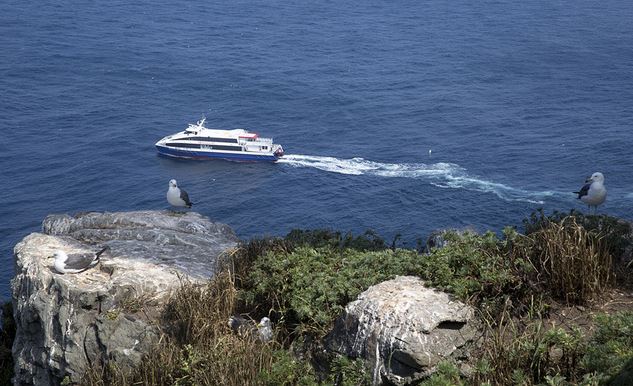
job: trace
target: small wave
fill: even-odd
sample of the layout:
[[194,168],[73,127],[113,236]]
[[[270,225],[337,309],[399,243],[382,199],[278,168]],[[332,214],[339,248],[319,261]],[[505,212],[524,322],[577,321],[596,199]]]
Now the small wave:
[[494,194],[505,201],[520,201],[535,204],[543,204],[546,198],[561,195],[557,191],[530,191],[513,187],[479,178],[468,174],[465,168],[453,163],[436,163],[432,164],[416,163],[383,163],[371,161],[361,158],[342,159],[333,157],[329,157],[302,155],[286,155],[277,162],[295,167],[307,167],[335,173],[350,175],[368,175],[372,176],[410,178],[424,179],[434,186],[441,188],[462,189]]

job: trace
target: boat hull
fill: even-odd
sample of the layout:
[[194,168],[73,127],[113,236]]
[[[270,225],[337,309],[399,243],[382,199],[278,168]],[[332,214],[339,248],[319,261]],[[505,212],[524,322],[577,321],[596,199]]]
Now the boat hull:
[[189,150],[178,148],[173,148],[165,146],[155,145],[160,155],[176,158],[191,159],[198,159],[202,160],[207,159],[219,159],[242,162],[275,162],[280,158],[272,154],[260,154],[244,152],[220,152],[193,150]]

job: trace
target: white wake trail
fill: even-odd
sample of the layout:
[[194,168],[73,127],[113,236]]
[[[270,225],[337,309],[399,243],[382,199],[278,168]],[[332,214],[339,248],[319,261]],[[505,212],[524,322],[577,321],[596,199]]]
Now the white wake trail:
[[503,184],[485,180],[468,174],[466,170],[457,164],[449,163],[435,163],[431,164],[417,163],[383,163],[366,160],[362,158],[342,159],[331,157],[300,155],[286,155],[277,162],[295,167],[301,167],[314,168],[329,172],[350,175],[365,175],[385,177],[413,178],[426,180],[431,184],[440,188],[463,189],[494,194],[505,201],[520,201],[537,204],[543,204],[545,198],[561,195],[563,193],[552,191],[530,191],[511,187]]

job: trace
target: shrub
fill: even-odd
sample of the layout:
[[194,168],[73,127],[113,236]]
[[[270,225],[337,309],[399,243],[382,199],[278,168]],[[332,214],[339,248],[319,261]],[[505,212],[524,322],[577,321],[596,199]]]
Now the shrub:
[[274,310],[290,328],[300,327],[322,334],[342,311],[345,305],[356,298],[358,294],[373,285],[396,276],[415,273],[419,258],[416,252],[403,250],[369,251],[365,252],[352,249],[340,249],[328,246],[319,248],[299,247],[289,254],[280,254],[268,253],[255,261],[245,284],[243,295],[248,304]]
[[371,378],[365,369],[364,364],[362,359],[357,359],[353,360],[345,356],[337,355],[331,362],[331,364],[328,378],[322,383],[327,385],[346,386],[367,386],[371,384]]
[[597,329],[588,347],[586,356],[583,361],[586,368],[589,372],[600,373],[603,378],[621,379],[628,378],[629,384],[633,384],[633,311],[628,311],[610,315],[600,315],[596,317]]
[[[448,242],[446,247],[434,250],[430,255],[419,255],[416,251],[398,249],[394,250],[367,251],[341,247],[337,243],[316,248],[305,246],[295,246],[290,253],[285,250],[268,251],[255,261],[241,282],[241,295],[248,309],[256,313],[266,313],[270,311],[292,331],[298,328],[322,334],[342,311],[345,305],[370,286],[400,275],[417,275],[432,285],[452,293],[462,299],[476,304],[504,302],[506,297],[515,297],[518,308],[529,293],[522,280],[523,271],[530,265],[518,258],[510,259],[510,246],[518,236],[513,230],[507,228],[504,240],[499,240],[492,231],[482,235],[472,233],[458,234],[449,232],[445,236]],[[322,240],[326,238],[309,233],[309,240]],[[293,240],[303,239],[297,236]]]
[[515,256],[530,262],[535,269],[534,274],[529,280],[543,287],[555,297],[570,303],[585,303],[603,290],[612,281],[612,259],[602,235],[586,230],[583,225],[578,223],[575,216],[568,216],[556,222],[550,221],[544,224],[540,229],[532,231],[529,235],[518,240],[514,247]]
[[505,310],[502,321],[497,323],[496,319],[487,314],[484,318],[487,324],[482,356],[476,367],[474,379],[476,383],[533,385],[542,383],[548,380],[552,381],[556,379],[576,382],[580,377],[582,370],[580,363],[585,346],[580,330],[574,329],[567,331],[560,328],[545,328],[543,321],[539,319],[523,324],[511,318],[510,314]]
[[218,271],[227,270],[233,273],[235,284],[238,288],[242,288],[242,279],[248,276],[250,268],[257,259],[269,253],[282,254],[291,253],[294,249],[294,245],[286,240],[279,238],[273,238],[269,237],[260,239],[255,238],[246,243],[241,243],[236,250],[231,253],[224,256],[218,265]]
[[354,237],[350,231],[344,235],[340,232],[324,229],[307,230],[293,229],[285,238],[269,237],[259,239],[255,238],[246,243],[241,243],[237,249],[222,260],[219,266],[220,270],[227,269],[234,273],[234,277],[238,288],[243,287],[242,280],[248,276],[248,272],[255,261],[269,253],[277,255],[283,255],[291,253],[298,247],[310,247],[315,248],[328,247],[341,250],[350,248],[361,251],[377,251],[386,249],[387,247],[383,239],[374,232],[368,229],[364,234]]
[[482,235],[468,232],[463,233],[447,232],[444,237],[448,243],[445,247],[433,250],[429,256],[421,260],[419,272],[422,277],[433,285],[447,291],[455,294],[462,299],[478,302],[504,295],[512,294],[521,285],[515,262],[507,258],[507,239],[513,237],[513,233],[507,229],[506,240],[499,240],[494,233],[488,232]]
[[419,384],[422,386],[463,386],[465,383],[461,380],[460,376],[459,371],[455,365],[449,362],[440,362],[437,367],[437,371],[428,379]]
[[560,223],[571,217],[587,231],[592,233],[604,240],[609,252],[613,257],[618,258],[622,256],[627,246],[632,242],[631,237],[631,224],[618,218],[605,215],[585,215],[574,210],[571,211],[567,214],[555,211],[552,215],[548,216],[544,214],[543,209],[537,212],[533,212],[528,219],[524,219],[525,235],[529,235],[539,231],[547,227],[552,223]]
[[273,361],[270,367],[261,372],[260,376],[260,380],[263,385],[278,386],[314,386],[318,385],[312,366],[308,362],[295,358],[288,350],[276,350],[273,354]]
[[[477,306],[487,325],[484,347],[474,371],[476,384],[570,384],[595,385],[601,381],[621,379],[633,365],[632,313],[599,320],[600,329],[589,346],[581,339],[580,331],[574,329],[546,328],[542,318],[548,307],[545,302],[550,294],[570,302],[582,303],[602,291],[612,278],[610,252],[624,247],[610,245],[607,240],[623,241],[625,232],[621,225],[604,216],[545,216],[541,213],[526,221],[526,236],[508,228],[501,239],[491,232],[480,235],[472,233],[446,233],[447,246],[422,256],[413,250],[395,249],[395,238],[391,250],[373,231],[357,237],[327,230],[293,231],[284,238],[255,239],[240,246],[222,261],[216,277],[206,287],[185,283],[165,308],[162,321],[165,333],[159,344],[133,373],[128,374],[109,366],[94,371],[81,382],[87,385],[162,384],[185,385],[365,385],[371,383],[361,361],[323,353],[318,340],[326,333],[347,304],[370,286],[400,275],[415,275],[435,286]],[[266,344],[232,334],[226,323],[230,314],[246,312],[253,318],[269,315],[275,324],[275,341]],[[464,385],[455,365],[443,363],[425,385]],[[296,356],[287,348],[299,346],[303,340],[302,355]],[[310,361],[319,365],[317,374]]]
[[330,247],[341,249],[351,248],[360,251],[377,251],[387,249],[385,242],[378,234],[371,230],[367,230],[364,234],[354,237],[350,231],[343,236],[341,232],[324,229],[309,230],[293,229],[285,238],[286,241],[295,246],[308,246],[313,248]]

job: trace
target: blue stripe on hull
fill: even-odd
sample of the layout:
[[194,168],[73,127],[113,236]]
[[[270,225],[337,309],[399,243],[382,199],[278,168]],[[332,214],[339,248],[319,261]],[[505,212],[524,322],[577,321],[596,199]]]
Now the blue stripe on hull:
[[194,159],[221,159],[235,161],[258,161],[275,162],[278,158],[273,155],[268,156],[264,155],[249,154],[245,153],[244,154],[230,153],[216,153],[185,150],[169,148],[168,147],[156,146],[158,152],[162,155],[179,158]]

